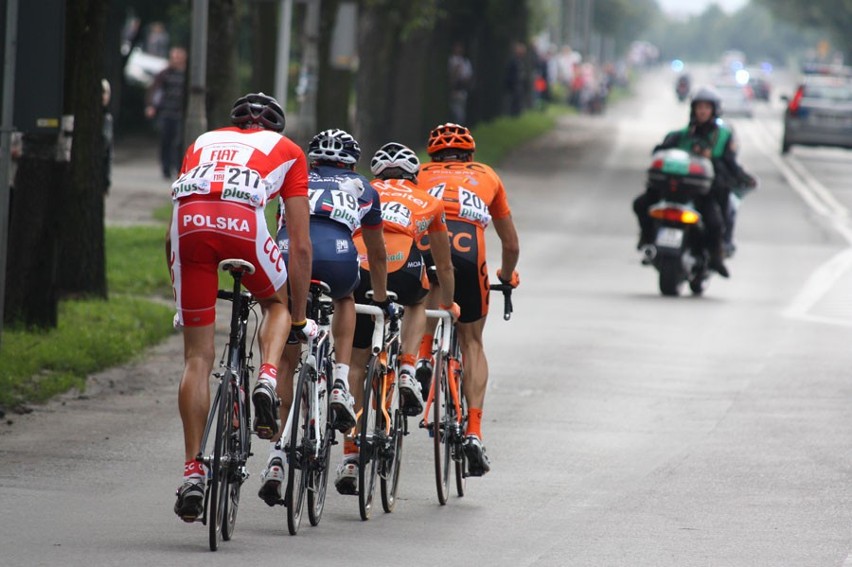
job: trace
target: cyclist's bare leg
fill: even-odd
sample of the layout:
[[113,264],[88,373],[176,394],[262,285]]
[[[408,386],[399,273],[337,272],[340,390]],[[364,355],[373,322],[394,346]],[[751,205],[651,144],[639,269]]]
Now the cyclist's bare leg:
[[263,318],[259,329],[258,338],[261,350],[261,360],[262,364],[278,365],[286,340],[290,333],[291,319],[288,304],[287,290],[286,285],[280,288],[272,296],[257,300],[263,312]]
[[419,303],[414,305],[405,306],[405,315],[402,324],[401,332],[402,354],[417,355],[427,322],[425,311],[426,307],[425,303]]
[[464,364],[464,378],[463,387],[465,398],[470,408],[483,408],[484,401],[488,379],[488,367],[483,345],[483,332],[486,316],[474,322],[468,323],[457,322],[457,328]]
[[215,359],[215,349],[214,342],[215,326],[213,324],[200,327],[183,327],[185,365],[179,389],[179,409],[183,425],[185,446],[185,461],[194,460],[200,449],[201,440],[206,423],[210,400],[209,380]]
[[282,355],[278,364],[278,376],[276,392],[281,402],[279,409],[279,415],[282,428],[271,440],[274,443],[279,439],[283,430],[283,424],[286,423],[293,400],[294,374],[302,348],[302,344],[286,344]]

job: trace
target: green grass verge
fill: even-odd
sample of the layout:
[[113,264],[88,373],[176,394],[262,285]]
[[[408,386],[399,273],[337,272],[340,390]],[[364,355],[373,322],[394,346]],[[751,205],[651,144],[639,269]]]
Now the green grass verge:
[[87,375],[130,360],[146,348],[161,341],[173,332],[171,325],[173,307],[143,298],[153,296],[171,299],[172,293],[163,247],[165,226],[157,227],[107,228],[106,239],[109,300],[69,300],[60,302],[57,328],[45,331],[32,331],[13,328],[4,329],[0,351],[0,406],[8,407],[46,400],[71,388],[84,388]]
[[128,361],[146,347],[162,340],[173,332],[170,322],[173,309],[147,300],[123,296],[113,298],[108,301],[98,300],[63,301],[59,306],[58,327],[47,332],[11,330],[3,334],[0,356],[0,406],[10,407],[29,402],[39,402],[75,387],[83,390],[87,374]]

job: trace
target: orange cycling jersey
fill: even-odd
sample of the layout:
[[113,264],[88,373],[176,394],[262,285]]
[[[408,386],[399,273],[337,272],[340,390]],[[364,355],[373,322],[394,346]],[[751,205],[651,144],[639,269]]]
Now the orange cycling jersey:
[[[413,242],[418,242],[427,233],[435,233],[447,230],[446,222],[442,202],[418,187],[412,182],[403,179],[377,180],[370,182],[380,195],[385,240],[388,259],[388,272],[394,272],[404,265]],[[356,244],[364,257],[363,244],[359,231],[356,235]],[[362,264],[367,269],[366,259],[362,257]]]
[[471,223],[484,229],[493,218],[504,218],[511,215],[505,189],[500,179],[490,166],[477,162],[451,162],[430,162],[422,166],[418,178],[418,184],[432,195],[442,200],[447,219],[456,220]]

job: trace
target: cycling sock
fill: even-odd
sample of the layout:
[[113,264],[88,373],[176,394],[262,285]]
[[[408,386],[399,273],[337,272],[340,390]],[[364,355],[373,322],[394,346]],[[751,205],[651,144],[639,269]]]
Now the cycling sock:
[[402,354],[398,359],[400,371],[407,371],[413,377],[415,373],[415,365],[417,360],[415,355],[411,354]]
[[334,381],[342,381],[346,387],[347,392],[349,388],[348,375],[350,366],[347,364],[335,364],[334,369]]
[[468,413],[468,422],[465,434],[468,435],[476,435],[482,441],[481,426],[481,421],[483,412],[481,408],[476,408],[470,407]]
[[344,440],[343,452],[344,458],[351,456],[357,456],[359,451],[355,439],[347,436]]
[[259,379],[265,378],[271,382],[274,386],[277,382],[277,368],[274,364],[265,363],[261,365],[258,376],[259,376]]
[[419,353],[418,357],[422,359],[427,359],[431,358],[432,354],[433,338],[434,338],[432,334],[424,334],[421,341]]
[[206,478],[206,471],[203,464],[193,459],[185,462],[184,475],[183,474],[184,481],[200,481]]

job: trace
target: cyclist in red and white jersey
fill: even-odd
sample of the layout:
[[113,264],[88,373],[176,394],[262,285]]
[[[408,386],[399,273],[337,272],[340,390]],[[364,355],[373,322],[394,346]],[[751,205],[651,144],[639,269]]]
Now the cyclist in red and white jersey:
[[215,309],[218,287],[218,262],[228,258],[241,258],[254,264],[256,271],[243,277],[242,283],[257,298],[264,315],[258,332],[262,362],[253,397],[256,417],[254,428],[260,437],[272,437],[276,428],[276,368],[292,324],[287,291],[288,270],[273,237],[268,232],[263,210],[267,202],[279,196],[287,203],[286,215],[290,233],[290,290],[295,321],[304,321],[311,259],[307,189],[307,162],[302,149],[281,134],[285,124],[284,112],[274,99],[261,93],[244,95],[234,103],[230,118],[233,125],[204,133],[186,150],[180,176],[172,185],[173,212],[166,240],[168,258],[177,310],[176,322],[183,328],[185,365],[179,391],[179,407],[184,429],[185,459],[183,482],[178,491],[174,512],[185,521],[194,521],[202,514],[206,471],[197,459],[210,403],[209,382],[215,359],[214,335]]

